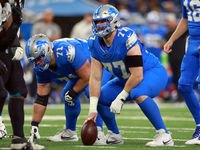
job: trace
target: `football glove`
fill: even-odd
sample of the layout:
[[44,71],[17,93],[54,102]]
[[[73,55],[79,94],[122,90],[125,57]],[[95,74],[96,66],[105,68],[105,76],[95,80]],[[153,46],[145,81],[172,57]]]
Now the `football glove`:
[[12,8],[12,12],[13,22],[21,24],[23,21],[22,11],[19,6],[13,6]]
[[13,46],[12,51],[14,55],[12,59],[14,61],[18,61],[23,58],[23,51],[22,47],[14,47]]
[[39,130],[38,126],[31,126],[30,137],[28,141],[31,142],[38,141],[39,138],[40,140]]
[[65,94],[64,98],[68,105],[70,106],[74,106],[75,97],[79,94],[77,93],[72,89],[68,91],[65,93]]
[[124,102],[129,95],[129,93],[127,93],[124,89],[116,98],[111,104],[110,109],[111,112],[116,114],[120,114],[120,112],[123,106]]
[[8,71],[8,70],[5,64],[0,60],[0,75],[3,75],[7,73]]

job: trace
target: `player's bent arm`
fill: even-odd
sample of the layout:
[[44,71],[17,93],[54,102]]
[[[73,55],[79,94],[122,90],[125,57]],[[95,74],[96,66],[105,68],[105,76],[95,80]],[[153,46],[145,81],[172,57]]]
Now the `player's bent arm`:
[[187,19],[183,18],[182,17],[176,29],[172,35],[169,40],[173,42],[183,35],[188,29],[188,23]]
[[73,90],[77,93],[79,93],[84,90],[84,89],[89,83],[90,74],[91,70],[91,68],[88,58],[87,60],[81,68],[76,71],[76,72],[79,77],[79,79],[73,88]]
[[[131,90],[139,84],[140,84],[143,79],[143,66],[140,65],[142,65],[141,62],[138,64],[131,64],[133,65],[129,67],[129,70],[131,74],[124,87],[124,90],[129,93],[130,93]],[[132,58],[133,60],[134,58],[135,57],[139,57],[137,58],[141,59],[140,61],[142,61],[142,55],[141,52],[140,48],[138,44],[137,44],[127,52],[126,57],[128,56],[129,57],[130,55],[130,62]],[[136,63],[138,63],[137,61]]]
[[174,42],[175,41],[181,36],[188,30],[188,23],[187,19],[182,18],[179,23],[176,29],[173,34],[172,34],[170,38],[164,46],[164,50],[166,53],[170,53],[172,50],[171,48]]
[[[91,58],[91,73],[89,83],[90,102],[90,109],[89,111],[90,113],[95,112],[95,113],[97,112],[97,108],[98,100],[100,96],[101,90],[101,84],[102,80],[103,68],[102,64],[97,60],[92,57]],[[96,118],[95,119],[96,121]]]

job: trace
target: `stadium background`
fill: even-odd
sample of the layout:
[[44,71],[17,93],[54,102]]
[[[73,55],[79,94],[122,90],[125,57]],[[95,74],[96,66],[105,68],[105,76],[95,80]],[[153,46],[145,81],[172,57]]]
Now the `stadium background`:
[[[63,85],[60,83],[54,83],[48,107],[43,120],[40,125],[40,130],[41,140],[37,143],[44,145],[47,150],[62,149],[84,150],[93,149],[114,149],[127,150],[131,149],[138,150],[146,150],[150,148],[145,147],[146,141],[151,141],[153,136],[155,135],[155,131],[149,121],[145,117],[139,108],[136,103],[129,104],[125,104],[121,114],[116,116],[119,129],[122,130],[125,143],[124,145],[114,146],[83,146],[80,137],[81,127],[87,116],[89,106],[88,101],[84,101],[85,99],[84,94],[83,97],[81,107],[82,107],[80,115],[77,122],[77,130],[79,138],[79,142],[47,142],[46,137],[54,135],[58,131],[57,129],[62,127],[65,123],[64,108],[63,101],[60,95]],[[55,17],[54,23],[55,22],[61,26],[62,30],[62,37],[69,37],[72,28],[76,23],[82,19],[85,14],[93,12],[100,4],[98,0],[27,0],[25,4],[24,11],[25,20],[21,26],[21,33],[23,37],[21,42],[25,42],[30,36],[32,25],[42,16],[42,12],[48,7],[52,7]],[[164,121],[169,131],[172,131],[172,136],[175,142],[175,147],[152,148],[154,149],[173,150],[192,150],[199,149],[199,146],[195,145],[186,145],[184,144],[186,140],[191,138],[192,133],[194,132],[195,124],[191,115],[185,103],[174,103],[170,100],[166,100],[155,98],[155,100],[158,104]],[[130,11],[130,17],[127,26],[128,26],[139,32],[140,28],[146,25],[146,15],[152,9],[146,7],[143,12],[139,12],[137,4],[141,1],[146,1],[146,6],[150,6],[152,2],[156,4],[155,7],[160,9],[163,15],[167,14],[166,5],[166,0],[110,0],[110,3],[117,6],[118,2],[128,3],[128,7]],[[12,133],[12,129],[9,117],[7,103],[3,110],[3,119],[7,129],[8,137],[0,141],[0,149],[10,149],[10,137]],[[30,123],[32,119],[34,97],[28,96],[25,103],[31,105],[25,105],[25,121],[24,128],[26,137],[29,137],[30,129]],[[179,0],[174,0],[174,6],[173,13],[177,14],[177,19],[180,19],[181,15],[181,9]],[[168,65],[168,60],[167,55],[163,53],[162,56],[162,62],[168,70],[169,79],[171,80],[173,76],[170,71],[170,67]],[[30,66],[22,61],[24,68],[24,72],[31,68]],[[174,88],[172,83],[170,89],[172,94],[174,89]],[[35,86],[32,84],[27,82],[27,86]],[[166,27],[165,23],[161,22],[162,27]],[[105,125],[104,126],[105,135],[107,132]],[[60,4],[58,7],[55,3]],[[145,18],[141,18],[141,13],[142,15]],[[140,20],[143,19],[143,22]]]

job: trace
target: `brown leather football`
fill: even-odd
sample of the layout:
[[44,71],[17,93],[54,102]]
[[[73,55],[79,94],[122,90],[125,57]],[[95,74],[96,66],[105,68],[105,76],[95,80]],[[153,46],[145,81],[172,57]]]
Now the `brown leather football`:
[[97,127],[93,120],[90,120],[86,122],[83,126],[81,131],[81,135],[82,143],[85,145],[93,145],[96,140],[97,136]]

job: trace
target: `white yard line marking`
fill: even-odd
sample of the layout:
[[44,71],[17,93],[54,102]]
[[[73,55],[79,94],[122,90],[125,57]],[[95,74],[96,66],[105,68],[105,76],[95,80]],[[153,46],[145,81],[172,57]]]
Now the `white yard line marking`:
[[[129,127],[131,126],[118,126],[120,130],[123,129],[141,129],[145,130],[143,129],[147,130],[152,129],[150,130],[155,130],[155,128],[153,127],[145,127],[133,126]],[[193,128],[168,128],[166,129],[173,130],[180,130],[178,131],[176,132],[188,132],[196,130]],[[40,124],[40,127],[54,127],[61,128],[64,126],[58,125],[44,124]],[[24,124],[24,126],[32,126],[29,124]],[[5,126],[11,126],[11,124],[5,124]],[[76,126],[81,128],[82,126],[83,125],[78,125]],[[136,133],[136,132],[140,132],[141,134],[142,130],[141,132],[139,131],[132,131]],[[127,132],[133,132],[131,131],[124,131]],[[106,128],[106,126],[103,127]],[[143,133],[145,133],[144,130]]]
[[76,147],[80,147],[87,148],[85,147],[90,148],[116,148],[118,147],[110,146],[73,146]]
[[[170,108],[168,109],[172,108],[170,109],[179,108],[187,108],[186,104],[184,103],[180,103],[176,104],[172,103],[161,103],[163,102],[159,103],[159,101],[157,104],[159,108]],[[123,107],[123,109],[140,109],[138,105],[135,103],[125,103]],[[64,109],[65,105],[64,107],[64,103],[62,104],[49,104],[47,109]],[[89,109],[89,101],[88,103],[82,104],[81,105],[81,109]],[[33,109],[33,105],[31,105],[25,104],[24,107],[24,109]],[[4,107],[4,110],[8,110],[8,107]]]
[[[149,120],[144,116],[116,116],[116,119],[127,120],[127,119],[130,120]],[[172,117],[164,117],[166,116],[162,117],[164,121],[188,121],[186,122],[190,121],[188,122],[195,120],[192,118],[188,118]],[[57,120],[65,120],[65,116],[64,114],[62,115],[58,115],[54,116],[46,115],[43,117],[43,120],[47,120],[51,121],[54,120],[52,121]],[[32,115],[25,115],[25,120],[27,121],[31,121],[32,119]],[[3,120],[6,120],[4,121],[9,120],[10,120],[10,119],[9,115],[4,115],[2,116]],[[77,118],[79,119],[86,119],[87,117],[86,115],[82,115]]]

